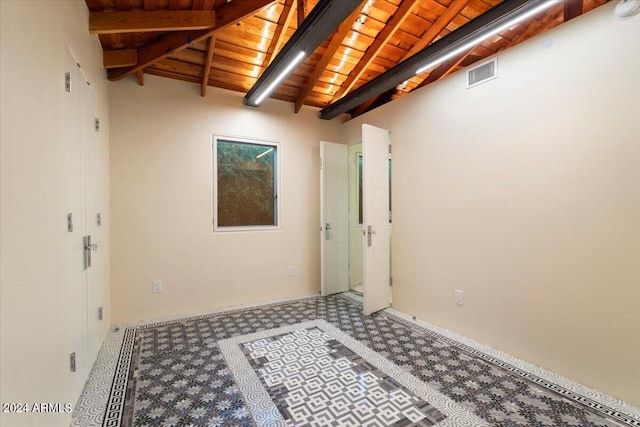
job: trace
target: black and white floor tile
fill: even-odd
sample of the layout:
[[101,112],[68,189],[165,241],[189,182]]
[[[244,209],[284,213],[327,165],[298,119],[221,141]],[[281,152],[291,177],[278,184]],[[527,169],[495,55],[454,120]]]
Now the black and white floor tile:
[[[366,317],[358,300],[337,295],[324,298],[314,297],[265,305],[232,309],[184,318],[122,326],[108,336],[83,393],[74,410],[72,426],[233,426],[288,425],[318,425],[360,425],[362,420],[341,419],[335,409],[332,416],[321,415],[326,424],[315,418],[310,408],[322,411],[328,400],[301,394],[292,384],[276,384],[273,379],[282,377],[259,348],[264,342],[281,342],[288,350],[280,362],[298,360],[299,350],[291,346],[292,334],[313,334],[321,358],[310,362],[318,376],[327,357],[337,358],[345,369],[361,370],[364,378],[388,391],[403,390],[417,410],[403,415],[397,408],[375,416],[363,410],[365,420],[385,420],[393,425],[585,426],[596,427],[640,426],[640,410],[610,397],[428,324],[414,321],[409,317],[392,309]],[[251,403],[258,394],[268,415],[255,417],[256,409]],[[301,406],[298,423],[292,411]],[[238,374],[237,363],[245,367],[239,371],[249,375]],[[347,396],[348,384],[341,393]],[[250,376],[250,383],[242,384]]]
[[316,320],[219,341],[219,345],[254,418],[258,425],[356,426],[366,425],[383,427],[392,425],[437,426],[486,425],[484,421],[471,413],[462,405],[438,392],[366,346],[323,320]]

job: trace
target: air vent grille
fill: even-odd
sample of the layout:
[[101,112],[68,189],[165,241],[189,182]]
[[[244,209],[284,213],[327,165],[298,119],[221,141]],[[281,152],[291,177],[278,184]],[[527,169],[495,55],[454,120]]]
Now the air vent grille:
[[467,87],[470,88],[485,82],[497,78],[497,58],[494,59],[472,69],[468,70],[467,75]]

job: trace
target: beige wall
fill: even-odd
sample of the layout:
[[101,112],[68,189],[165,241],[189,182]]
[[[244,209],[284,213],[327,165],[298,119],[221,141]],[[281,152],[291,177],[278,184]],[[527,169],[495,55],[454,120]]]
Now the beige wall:
[[[393,180],[394,236],[393,247],[393,307],[490,345],[640,406],[640,183],[640,15],[622,22],[613,18],[613,2],[499,55],[499,78],[467,91],[464,71],[345,124],[345,142],[358,141],[362,122],[391,129],[394,155]],[[464,291],[464,307],[453,305],[454,288]],[[554,41],[549,49],[542,48],[545,38]]]
[[[64,77],[65,43],[69,44],[90,81],[98,100],[98,111],[103,123],[98,142],[108,150],[109,129],[106,83],[101,65],[101,53],[97,39],[87,33],[88,10],[83,1],[3,1],[1,5],[1,250],[0,262],[1,278],[1,402],[44,403],[74,403],[69,395],[69,345],[70,337],[69,298],[67,281],[66,186],[64,126]],[[0,422],[3,426],[60,426],[70,424],[70,414],[2,414]],[[105,202],[108,192],[108,154],[100,162],[105,191],[100,197]],[[105,308],[105,328],[110,324],[108,303]],[[108,253],[108,238],[103,241],[102,253]],[[104,232],[108,237],[108,217]]]
[[[145,75],[145,87],[139,87],[133,78],[110,86],[111,139],[112,286],[113,318],[115,323],[195,312],[242,303],[258,302],[317,293],[319,289],[319,140],[337,140],[340,135],[340,124],[318,120],[316,110],[305,109],[295,116],[291,103],[269,100],[259,110],[242,106],[242,94],[209,88],[206,98],[199,97],[199,85]],[[231,233],[212,233],[212,137],[213,133],[266,139],[281,142],[281,230]],[[153,294],[152,280],[162,280],[164,292]],[[296,277],[287,277],[287,266],[295,266]]]

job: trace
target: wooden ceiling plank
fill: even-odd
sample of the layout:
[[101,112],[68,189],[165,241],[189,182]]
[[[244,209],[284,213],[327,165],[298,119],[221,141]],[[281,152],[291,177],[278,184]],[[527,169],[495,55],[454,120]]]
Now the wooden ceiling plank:
[[414,45],[405,55],[402,59],[402,62],[425,48],[435,40],[436,38],[447,26],[464,8],[468,4],[469,0],[454,0],[444,13],[436,20],[421,38],[419,42]]
[[216,26],[216,15],[215,11],[209,10],[205,11],[201,10],[156,10],[151,11],[107,12],[91,12],[89,19],[89,33],[94,34],[127,33],[134,32],[163,31],[171,31],[205,29]]
[[153,11],[157,9],[157,4],[156,0],[143,0],[143,7],[145,11]]
[[335,102],[351,90],[355,84],[389,40],[412,12],[417,4],[417,0],[407,0],[402,2],[394,14],[381,31],[370,46],[366,51],[364,56],[350,74],[346,80],[338,90],[334,96],[331,102]]
[[85,0],[85,1],[90,12],[93,11],[101,11],[104,9],[104,5],[103,5],[101,0]]
[[261,73],[263,72],[272,61],[280,50],[283,43],[286,30],[288,29],[292,19],[294,10],[293,3],[294,0],[285,0],[284,7],[282,13],[278,21],[277,26],[263,62]]
[[[435,40],[438,36],[447,26],[466,6],[469,2],[469,0],[454,0],[446,10],[429,28],[421,38],[403,57],[399,62],[402,62],[425,48]],[[359,115],[367,111],[378,99],[378,97],[374,97],[355,109],[354,114]]]
[[114,2],[116,10],[119,11],[128,11],[130,8],[130,4],[129,0],[115,0]]
[[564,0],[563,5],[564,3],[564,23],[582,14],[584,7],[583,0]]
[[178,51],[173,54],[168,57],[170,58],[177,59],[182,61],[191,63],[197,65],[203,65],[206,61],[209,46],[208,39],[204,51],[201,51],[190,48],[185,49]]
[[174,52],[188,47],[190,44],[199,42],[210,37],[216,32],[223,28],[227,27],[248,16],[252,15],[264,7],[273,3],[273,0],[246,0],[242,2],[233,3],[227,3],[216,10],[216,26],[212,29],[199,31],[195,30],[181,31],[168,33],[155,42],[149,44],[139,49],[138,54],[138,62],[135,66],[111,70],[108,76],[110,81],[119,80],[132,74],[168,56]]
[[[145,71],[145,73],[173,79],[185,81],[200,84],[200,78],[174,72],[151,67]],[[250,88],[250,84],[244,85],[234,82],[230,82],[212,79],[208,82],[209,86],[221,88],[238,92],[246,92]],[[291,102],[291,99],[287,100]]]
[[124,50],[107,50],[103,51],[103,67],[107,69],[123,67],[130,66],[137,64],[137,49],[126,49]]
[[154,64],[156,68],[198,78],[200,83],[201,78],[201,74],[202,66],[186,63],[181,61],[175,60],[168,58],[166,58]]
[[309,77],[305,86],[297,97],[295,105],[295,113],[299,112],[305,100],[312,90],[329,63],[342,43],[344,39],[351,29],[354,23],[359,17],[367,1],[362,1],[360,5],[340,24],[338,28],[333,34],[330,42],[322,57],[314,69],[314,71]]
[[216,37],[214,33],[210,38],[208,50],[206,59],[203,71],[203,75],[201,85],[201,95],[203,98],[206,94],[211,66],[213,55]]
[[[552,8],[544,17],[540,19],[532,18],[520,24],[525,29],[504,48],[508,48],[517,44],[529,38],[539,30],[550,19],[549,15],[553,15],[558,12],[554,12]],[[525,23],[528,22],[528,25]]]

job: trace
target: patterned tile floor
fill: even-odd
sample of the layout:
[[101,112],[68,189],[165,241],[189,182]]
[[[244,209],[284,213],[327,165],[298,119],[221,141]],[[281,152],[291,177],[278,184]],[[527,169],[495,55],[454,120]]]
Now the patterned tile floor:
[[436,391],[374,351],[323,320],[316,320],[218,341],[219,345],[247,405],[258,426],[279,424],[289,426],[302,425],[312,427],[337,426],[358,426],[383,427],[394,425],[457,427],[461,425],[487,425],[482,420],[457,403]]
[[[251,426],[255,425],[217,343],[221,340],[317,319],[322,319],[402,368],[429,386],[464,406],[492,426],[582,426],[599,427],[640,426],[640,411],[632,407],[625,413],[598,403],[597,399],[582,396],[496,359],[433,331],[425,329],[389,312],[364,317],[357,301],[339,296],[319,297],[144,325],[119,331],[105,346],[74,413],[72,426]],[[105,377],[114,378],[106,412],[103,400]],[[108,352],[119,353],[117,366],[109,369]]]
[[254,340],[240,345],[246,357],[259,376],[271,399],[283,417],[294,425],[369,425],[382,427],[402,422],[406,424],[414,423],[418,426],[431,426],[444,419],[445,415],[425,401],[420,399],[345,345],[317,327],[297,329],[291,332]]

